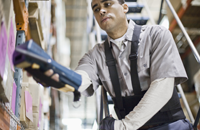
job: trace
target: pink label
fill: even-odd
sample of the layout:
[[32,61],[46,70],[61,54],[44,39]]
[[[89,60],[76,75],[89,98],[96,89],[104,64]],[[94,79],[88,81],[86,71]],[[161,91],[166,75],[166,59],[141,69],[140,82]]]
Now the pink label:
[[5,68],[6,55],[7,43],[7,37],[5,25],[4,23],[1,24],[0,37],[0,74],[3,79],[3,76]]
[[14,114],[15,112],[15,107],[16,97],[16,93],[17,87],[14,81],[13,85],[12,98],[12,106],[11,107]]
[[15,38],[14,34],[15,36],[13,25],[12,19],[11,17],[10,30],[9,39],[8,50],[8,54],[11,67],[11,69],[14,71],[13,59],[12,61],[13,58],[13,54],[15,49]]
[[29,118],[33,123],[33,118],[32,105],[32,98],[29,92],[27,91],[25,91],[25,99],[26,113],[26,117]]

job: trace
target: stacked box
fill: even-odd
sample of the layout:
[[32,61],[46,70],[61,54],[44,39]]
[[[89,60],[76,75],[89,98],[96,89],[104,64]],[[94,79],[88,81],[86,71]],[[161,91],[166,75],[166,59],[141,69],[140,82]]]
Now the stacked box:
[[[38,6],[40,10],[40,17],[41,21],[44,21],[42,22],[41,23],[42,31],[44,39],[43,42],[45,51],[47,47],[47,43],[49,43],[50,36],[50,32],[51,18],[51,1],[38,1]],[[46,13],[43,13],[44,12]]]
[[0,82],[1,80],[0,87],[0,100],[1,98],[4,102],[8,102],[8,97],[5,96],[5,83],[7,79],[7,69],[5,69],[6,63],[6,58],[7,42],[7,35],[6,28],[4,22],[0,25],[3,25],[1,26],[0,35],[0,51],[1,49],[0,54],[0,78],[1,76]]
[[4,19],[6,26],[7,31],[7,35],[9,35],[10,31],[9,33],[10,24],[10,20],[15,16],[13,16],[14,12],[13,4],[13,0],[2,0],[3,6],[3,13]]
[[[14,67],[12,63],[12,54],[14,50],[15,46],[15,42],[16,28],[14,16],[13,5],[13,1],[11,0],[1,0],[1,5],[3,5],[3,12],[4,20],[2,24],[1,22],[2,28],[1,32],[2,31],[0,35],[1,35],[0,41],[1,45],[0,44],[1,52],[0,65],[2,68],[0,69],[3,69],[3,73],[1,70],[1,74],[0,97],[4,102],[8,102],[11,103],[12,96],[13,80],[13,75]],[[4,40],[2,42],[2,35],[3,33],[3,38]],[[3,63],[5,64],[2,64]]]
[[27,71],[23,71],[23,77],[22,82],[34,83],[37,84],[37,82],[32,78],[34,77],[28,77],[27,75]]
[[[22,95],[21,102],[20,117],[20,121],[26,129],[38,129],[39,126],[40,128],[42,124],[43,110],[42,112],[43,102],[43,87],[36,83],[24,82],[20,85],[22,85]],[[32,98],[32,109],[33,121],[29,120],[26,116],[26,112],[25,99],[25,91],[28,91],[30,94]]]
[[28,87],[29,84],[27,83],[23,83],[25,82],[21,83],[22,88],[21,93],[21,100],[20,115],[20,121],[24,127],[25,128],[27,128],[29,125],[31,121],[32,120],[30,120],[26,117],[26,113],[25,100],[25,91]]
[[33,122],[30,123],[28,128],[31,129],[38,129],[38,127],[40,128],[43,123],[42,122],[43,108],[42,110],[43,106],[43,87],[41,85],[33,83],[29,83],[29,91],[30,89],[32,96],[33,94],[33,105],[32,103],[33,107]]
[[50,88],[44,88],[43,99],[43,111],[46,115],[49,111],[49,106],[51,106],[51,98],[49,92],[50,94],[49,90],[50,92]]
[[1,29],[1,24],[3,17],[3,7],[2,0],[0,0],[0,31]]
[[10,115],[4,110],[6,109],[1,106],[3,105],[0,105],[0,129],[3,130],[9,130],[10,128]]
[[13,82],[14,82],[13,78],[13,74],[10,67],[9,62],[8,55],[6,55],[6,61],[5,65],[6,65],[3,78],[2,85],[3,87],[1,88],[0,97],[4,102],[7,102],[11,103],[12,98],[12,94]]

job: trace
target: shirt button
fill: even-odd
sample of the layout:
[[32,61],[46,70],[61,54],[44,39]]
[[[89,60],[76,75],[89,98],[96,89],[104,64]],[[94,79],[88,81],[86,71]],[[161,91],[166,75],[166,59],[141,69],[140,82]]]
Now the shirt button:
[[127,74],[128,73],[124,73],[125,77]]

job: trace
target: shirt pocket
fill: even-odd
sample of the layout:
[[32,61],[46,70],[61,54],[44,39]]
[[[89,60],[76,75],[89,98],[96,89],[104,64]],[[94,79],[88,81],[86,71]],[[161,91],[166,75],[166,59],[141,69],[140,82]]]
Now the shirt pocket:
[[149,69],[150,68],[149,57],[150,56],[145,55],[147,56],[143,56],[139,55],[138,58],[137,62],[139,62],[137,64],[138,68],[138,72]]

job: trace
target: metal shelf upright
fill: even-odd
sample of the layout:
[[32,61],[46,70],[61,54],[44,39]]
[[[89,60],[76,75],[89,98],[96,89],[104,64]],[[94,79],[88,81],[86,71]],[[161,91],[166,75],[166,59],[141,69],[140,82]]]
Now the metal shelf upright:
[[[16,42],[15,46],[17,46],[22,44],[27,40],[25,39],[30,39],[30,34],[28,30],[29,30],[28,23],[29,23],[28,18],[28,10],[26,6],[28,4],[24,2],[20,2],[20,0],[13,0],[14,5],[14,9],[16,16],[15,18],[16,22],[17,31]],[[15,67],[14,79],[17,86],[16,96],[15,113],[16,117],[19,118],[20,118],[21,95],[21,87],[22,73],[22,69]]]

